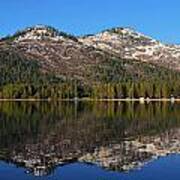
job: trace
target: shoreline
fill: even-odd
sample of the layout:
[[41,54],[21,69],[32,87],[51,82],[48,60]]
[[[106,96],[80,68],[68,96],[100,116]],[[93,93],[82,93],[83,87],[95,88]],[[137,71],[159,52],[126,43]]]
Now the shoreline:
[[52,98],[46,99],[36,99],[32,98],[28,99],[29,98],[25,99],[0,99],[0,102],[53,102],[54,101],[58,102],[56,101],[63,102],[69,102],[67,101],[71,102],[86,101],[103,102],[138,102],[142,103],[157,102],[172,102],[172,103],[176,102],[180,102],[180,98],[166,98],[156,99],[152,99],[148,98],[148,99],[141,98],[137,99],[139,98],[130,99],[132,98],[120,99],[101,99],[85,98],[79,98],[75,99],[77,98],[71,99],[50,99]]

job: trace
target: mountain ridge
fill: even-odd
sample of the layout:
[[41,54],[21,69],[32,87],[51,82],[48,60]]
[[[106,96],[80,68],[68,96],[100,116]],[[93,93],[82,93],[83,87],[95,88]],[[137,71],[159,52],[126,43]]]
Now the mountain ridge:
[[[76,37],[47,26],[36,26],[24,30],[17,33],[13,36],[7,37],[0,40],[0,72],[1,76],[0,89],[0,96],[7,97],[12,97],[6,91],[11,92],[12,96],[21,97],[22,95],[26,97],[48,97],[55,96],[63,98],[82,97],[116,98],[137,97],[170,97],[172,94],[177,97],[179,96],[180,64],[180,46],[168,46],[151,38],[127,28],[115,28],[110,30],[106,30],[94,35],[81,37]],[[18,88],[12,89],[19,85],[23,91],[14,94]],[[24,93],[27,89],[31,89],[28,96]],[[60,95],[58,89],[66,89]],[[120,85],[120,90],[117,90],[117,85]],[[37,90],[32,91],[32,87]]]
[[19,44],[25,41],[51,41],[59,43],[59,44],[65,41],[73,41],[69,43],[71,44],[76,42],[79,45],[86,47],[94,47],[94,48],[110,54],[118,58],[127,59],[138,60],[144,62],[153,63],[159,66],[163,66],[175,70],[180,71],[180,45],[164,44],[148,36],[138,32],[131,28],[125,28],[121,27],[113,28],[101,31],[100,33],[82,36],[75,36],[58,30],[50,26],[40,25],[36,25],[38,26],[31,27],[17,33],[9,37],[1,39],[0,42],[5,41],[9,38],[14,43]]
[[92,33],[87,33],[75,34],[71,32],[66,32],[65,30],[61,30],[60,28],[55,27],[51,25],[43,24],[36,24],[34,25],[25,27],[21,29],[16,30],[12,33],[10,33],[6,35],[5,34],[0,36],[0,40],[13,36],[17,33],[23,31],[28,30],[26,29],[31,29],[39,27],[44,28],[49,28],[53,29],[58,32],[66,33],[67,34],[78,38],[82,38],[83,37],[95,35],[106,31],[111,31],[115,29],[128,29],[132,31],[136,32],[150,38],[160,42],[163,44],[171,46],[180,46],[180,44],[178,43],[167,42],[160,40],[157,38],[147,34],[148,33],[143,33],[143,31],[139,30],[138,29],[131,26],[116,26],[102,29]]

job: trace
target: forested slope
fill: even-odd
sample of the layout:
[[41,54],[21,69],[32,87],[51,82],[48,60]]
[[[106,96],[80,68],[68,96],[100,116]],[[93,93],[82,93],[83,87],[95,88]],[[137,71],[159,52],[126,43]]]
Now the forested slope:
[[136,98],[143,97],[160,98],[164,97],[169,98],[172,94],[176,97],[180,97],[180,73],[166,68],[156,66],[152,64],[140,62],[135,60],[129,60],[117,59],[114,57],[107,59],[103,62],[87,66],[87,71],[83,72],[86,80],[76,78],[76,76],[70,78],[70,77],[60,73],[44,72],[42,67],[38,60],[39,59],[33,59],[23,54],[12,49],[5,49],[1,48],[0,53],[0,94],[1,98],[48,98],[61,99],[78,97],[80,98],[84,97],[95,98]]

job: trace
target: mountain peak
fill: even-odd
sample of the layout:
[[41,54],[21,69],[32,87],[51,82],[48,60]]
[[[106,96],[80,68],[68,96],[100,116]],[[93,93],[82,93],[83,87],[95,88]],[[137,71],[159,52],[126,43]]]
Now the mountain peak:
[[127,37],[132,39],[136,39],[137,41],[137,39],[142,40],[157,42],[157,40],[155,40],[152,38],[144,34],[139,32],[135,29],[131,27],[117,27],[109,29],[108,29],[102,32],[106,32],[118,35],[121,37],[126,39]]
[[111,43],[121,43],[134,45],[138,46],[136,45],[152,45],[159,44],[160,42],[144,34],[137,31],[133,28],[129,27],[114,27],[116,28],[107,29],[98,33],[94,35],[88,35],[81,38],[82,40],[93,41],[91,40],[98,41],[96,40],[107,43],[105,42],[111,41]]
[[[8,39],[15,40],[13,41],[18,42],[30,40],[50,40],[57,41],[61,40],[68,39],[75,41],[78,41],[76,37],[72,35],[66,33],[62,31],[60,31],[53,27],[45,25],[34,25],[36,26],[29,27],[21,31],[17,31],[13,36],[6,38]],[[5,37],[4,39],[6,39]]]
[[48,26],[42,25],[37,25],[35,26],[26,28],[25,30],[21,31],[19,31],[16,33],[14,35],[16,41],[31,40],[38,40],[53,38],[58,36],[59,34],[57,30]]
[[135,29],[131,27],[113,27],[115,28],[111,28],[104,31],[106,31],[114,33],[122,33],[123,31],[126,32],[124,31],[129,32],[127,31],[131,32],[129,31],[133,32],[131,31],[135,32]]
[[116,56],[120,57],[124,59],[133,59],[140,60],[144,62],[150,62],[168,66],[169,67],[171,67],[175,69],[180,70],[180,68],[178,64],[180,61],[180,46],[170,46],[162,43],[133,29],[134,28],[128,28],[118,27],[116,28],[108,29],[101,32],[97,34],[88,36],[84,36],[78,40],[89,46],[93,46],[94,47],[102,50],[106,52],[111,53]]

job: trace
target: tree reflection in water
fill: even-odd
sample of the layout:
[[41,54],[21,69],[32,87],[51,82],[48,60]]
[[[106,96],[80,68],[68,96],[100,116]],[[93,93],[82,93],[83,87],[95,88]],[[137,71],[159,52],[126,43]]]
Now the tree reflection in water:
[[35,175],[45,175],[51,173],[56,166],[65,164],[73,161],[81,161],[90,163],[94,163],[105,168],[120,171],[126,171],[143,165],[143,163],[159,156],[164,156],[171,153],[180,153],[180,104],[159,103],[161,102],[145,104],[118,102],[105,103],[85,102],[79,102],[78,104],[71,102],[6,102],[1,102],[0,107],[0,158],[5,161],[12,162],[18,165],[25,167]]

